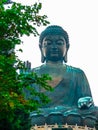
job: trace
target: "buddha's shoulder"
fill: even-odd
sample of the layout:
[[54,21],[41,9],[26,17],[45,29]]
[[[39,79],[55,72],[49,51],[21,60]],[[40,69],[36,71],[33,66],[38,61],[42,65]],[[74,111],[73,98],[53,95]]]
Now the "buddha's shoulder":
[[43,70],[45,67],[45,65],[41,65],[41,66],[36,67],[32,69],[32,72],[38,73],[42,72],[40,71]]
[[[69,65],[64,64],[63,67],[64,70],[64,67],[66,71],[72,73],[83,73],[85,72],[81,69],[80,68]],[[39,66],[35,68],[32,69],[32,71],[36,73],[40,73],[46,69],[47,68],[46,65],[43,65]]]
[[68,65],[67,66],[67,71],[77,73],[83,73],[85,72],[81,69],[80,68]]
[[39,72],[41,68],[41,66],[39,66],[34,68],[31,70],[34,72]]

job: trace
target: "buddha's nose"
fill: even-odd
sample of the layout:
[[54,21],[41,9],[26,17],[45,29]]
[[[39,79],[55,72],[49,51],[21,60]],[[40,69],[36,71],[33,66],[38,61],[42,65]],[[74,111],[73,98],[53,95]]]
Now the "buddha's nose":
[[57,45],[56,42],[53,42],[52,44],[52,48],[55,49],[57,49]]

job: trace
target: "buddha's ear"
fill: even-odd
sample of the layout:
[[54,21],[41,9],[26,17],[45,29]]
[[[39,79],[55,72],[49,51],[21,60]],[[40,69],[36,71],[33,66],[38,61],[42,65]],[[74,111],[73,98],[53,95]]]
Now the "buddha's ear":
[[39,46],[41,53],[41,62],[44,63],[46,58],[45,57],[43,54],[42,47],[42,45],[40,43]]
[[65,56],[63,58],[64,62],[67,63],[67,54],[69,47],[70,46],[68,46]]
[[67,63],[67,52],[63,58],[64,62]]

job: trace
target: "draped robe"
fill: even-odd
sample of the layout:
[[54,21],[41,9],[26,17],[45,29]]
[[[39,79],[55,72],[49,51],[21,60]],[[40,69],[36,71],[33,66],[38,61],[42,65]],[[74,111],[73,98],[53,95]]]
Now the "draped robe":
[[[51,86],[55,84],[55,82],[57,82],[56,86],[53,86],[54,90],[53,92],[45,92],[47,96],[49,96],[51,100],[51,104],[50,102],[47,106],[48,107],[52,106],[51,107],[60,105],[67,106],[68,106],[72,107],[73,106],[77,107],[78,100],[79,98],[88,96],[92,97],[89,84],[85,74],[81,69],[66,65],[56,66],[58,67],[54,66],[43,65],[39,68],[37,68],[33,70],[35,72],[39,75],[44,74],[49,74],[50,76],[53,75],[53,81],[52,81],[53,83],[50,82]],[[60,77],[58,76],[61,75]]]
[[[65,116],[72,115],[70,114],[77,115],[78,115],[84,118],[89,117],[90,117],[95,120],[97,120],[96,119],[98,115],[98,109],[96,106],[92,106],[92,107],[87,109],[83,109],[83,110],[78,108],[78,100],[83,97],[88,97],[86,96],[92,97],[92,96],[89,84],[87,78],[85,74],[81,69],[70,66],[65,64],[57,65],[50,65],[46,64],[39,67],[33,69],[33,72],[35,72],[39,75],[44,74],[48,74],[53,77],[53,80],[48,83],[54,88],[54,91],[50,92],[51,91],[44,91],[44,92],[51,100],[52,101],[45,106],[44,106],[40,109],[42,114],[45,116],[49,116],[51,114],[61,113]],[[39,91],[43,92],[40,90],[39,90]]]

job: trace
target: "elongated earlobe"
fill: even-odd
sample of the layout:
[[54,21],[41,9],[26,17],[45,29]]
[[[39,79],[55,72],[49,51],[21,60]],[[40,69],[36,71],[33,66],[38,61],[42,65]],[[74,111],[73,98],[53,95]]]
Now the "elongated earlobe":
[[70,43],[67,47],[66,53],[64,57],[63,56],[63,60],[66,64],[67,62],[67,53],[69,49],[70,45]]
[[63,57],[63,60],[66,64],[67,62],[67,54]]
[[41,53],[41,62],[44,63],[46,59],[44,55],[43,56],[42,47],[40,43],[39,46]]
[[41,56],[41,62],[44,63],[46,58],[42,55]]
[[63,56],[63,60],[66,64],[67,62],[67,54],[69,47],[68,47],[66,51],[66,53],[64,57]]

